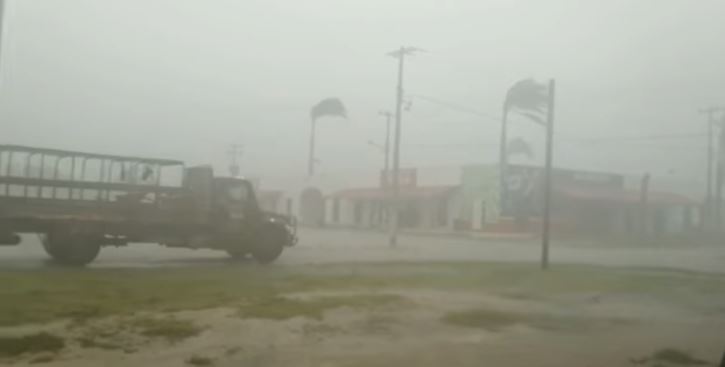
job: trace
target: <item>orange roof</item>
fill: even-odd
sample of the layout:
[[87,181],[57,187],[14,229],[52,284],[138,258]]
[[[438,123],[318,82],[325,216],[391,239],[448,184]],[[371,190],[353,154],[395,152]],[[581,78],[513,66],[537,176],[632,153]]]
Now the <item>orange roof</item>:
[[[446,185],[444,186],[433,186],[411,187],[401,187],[399,191],[400,197],[404,199],[423,199],[440,197],[449,195],[457,186]],[[337,198],[359,200],[380,200],[388,198],[392,196],[392,191],[387,191],[381,188],[354,188],[339,191],[331,195],[332,198]]]

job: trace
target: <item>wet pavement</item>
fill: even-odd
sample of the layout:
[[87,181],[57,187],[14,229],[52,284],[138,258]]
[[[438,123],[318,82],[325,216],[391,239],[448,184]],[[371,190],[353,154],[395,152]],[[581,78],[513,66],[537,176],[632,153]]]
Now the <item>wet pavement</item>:
[[[360,262],[486,261],[523,262],[537,263],[540,255],[540,247],[537,241],[523,240],[472,239],[444,236],[423,236],[409,235],[401,236],[397,246],[391,248],[384,233],[357,231],[303,229],[299,232],[300,240],[297,246],[287,249],[275,264],[279,266],[309,264]],[[551,247],[551,263],[585,264],[612,266],[667,268],[694,271],[717,272],[725,273],[725,245],[693,246],[686,245],[661,247],[623,246],[610,246],[580,242],[561,242],[553,241]],[[103,249],[99,257],[90,267],[99,268],[152,267],[173,266],[198,266],[231,263],[225,253],[220,251],[167,248],[152,244],[133,244],[127,247]],[[23,245],[11,247],[0,247],[0,269],[38,268],[53,266],[35,236],[25,236]]]

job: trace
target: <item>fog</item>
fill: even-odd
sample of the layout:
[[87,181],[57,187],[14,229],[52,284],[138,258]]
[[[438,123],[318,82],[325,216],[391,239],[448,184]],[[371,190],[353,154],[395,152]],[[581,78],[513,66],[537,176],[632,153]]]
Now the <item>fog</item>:
[[[384,124],[377,111],[394,107],[396,64],[386,53],[404,44],[428,50],[409,59],[406,70],[406,98],[413,100],[411,110],[404,115],[402,166],[449,166],[497,160],[500,109],[507,87],[520,78],[558,79],[555,165],[632,173],[651,172],[701,180],[703,175],[703,142],[704,120],[698,109],[725,101],[725,51],[719,46],[725,33],[725,2],[718,0],[567,1],[563,0],[349,1],[313,0],[301,2],[245,1],[136,0],[105,2],[90,0],[56,1],[8,1],[5,18],[0,109],[6,143],[113,153],[179,158],[194,163],[212,163],[224,170],[228,144],[243,144],[242,172],[251,176],[276,177],[304,174],[309,128],[309,108],[322,98],[339,97],[349,110],[349,120],[321,119],[318,140],[319,172],[341,174],[364,170],[373,173],[381,167],[382,157],[367,141],[383,141]],[[543,132],[524,120],[512,123],[512,136],[523,136],[532,141],[536,158],[543,158]],[[426,101],[415,95],[431,97],[487,114],[489,119]],[[691,134],[672,138],[666,135]]]
[[[725,366],[725,222],[723,192],[725,174],[725,0],[0,0],[2,31],[0,47],[0,366],[271,366],[557,366]],[[384,172],[385,117],[403,106],[401,161]],[[708,152],[707,127],[717,139]],[[403,74],[404,94],[395,85]]]

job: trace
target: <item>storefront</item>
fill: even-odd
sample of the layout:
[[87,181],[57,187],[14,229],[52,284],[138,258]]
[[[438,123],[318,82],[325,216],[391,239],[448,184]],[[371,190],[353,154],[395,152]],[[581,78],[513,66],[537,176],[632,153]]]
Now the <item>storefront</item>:
[[[697,220],[697,203],[681,195],[667,192],[648,192],[645,200],[639,190],[625,190],[624,175],[555,168],[552,172],[552,222],[555,231],[560,234],[573,233],[600,234],[631,233],[645,231],[653,233],[672,233],[686,230],[693,227]],[[467,230],[481,230],[497,232],[539,232],[543,198],[543,168],[534,166],[509,165],[506,170],[505,179],[501,179],[500,171],[497,165],[463,166],[458,215],[454,220],[458,223],[457,228]]]
[[[450,211],[456,197],[457,185],[418,186],[416,169],[401,170],[399,181],[399,224],[401,228],[410,228],[427,229],[446,228],[452,225]],[[367,228],[385,228],[389,222],[388,217],[392,203],[391,181],[382,175],[379,187],[359,188],[353,188],[339,191],[326,198],[326,224],[332,226]]]

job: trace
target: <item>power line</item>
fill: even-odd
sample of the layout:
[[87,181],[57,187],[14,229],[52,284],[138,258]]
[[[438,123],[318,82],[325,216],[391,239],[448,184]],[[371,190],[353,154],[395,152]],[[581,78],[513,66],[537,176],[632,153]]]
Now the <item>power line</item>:
[[[612,137],[580,138],[561,138],[564,140],[577,140],[583,142],[616,141],[637,140],[659,140],[681,138],[701,138],[707,135],[703,133],[675,133],[671,134],[646,135],[638,136]],[[418,94],[410,94],[411,97],[416,98],[456,111],[470,114],[486,118],[497,122],[501,121],[501,117],[474,109],[457,103],[444,100],[439,98]]]
[[469,107],[453,102],[447,101],[437,98],[424,95],[416,94],[412,94],[411,97],[420,99],[440,106],[446,107],[449,109],[482,117],[498,122],[502,119],[497,116],[473,109]]
[[608,142],[644,141],[651,140],[655,141],[659,140],[678,139],[702,138],[707,135],[703,133],[673,133],[671,134],[641,135],[642,136],[622,136],[618,137],[614,136],[606,137],[580,138],[561,138],[562,141],[577,142],[585,143]]

